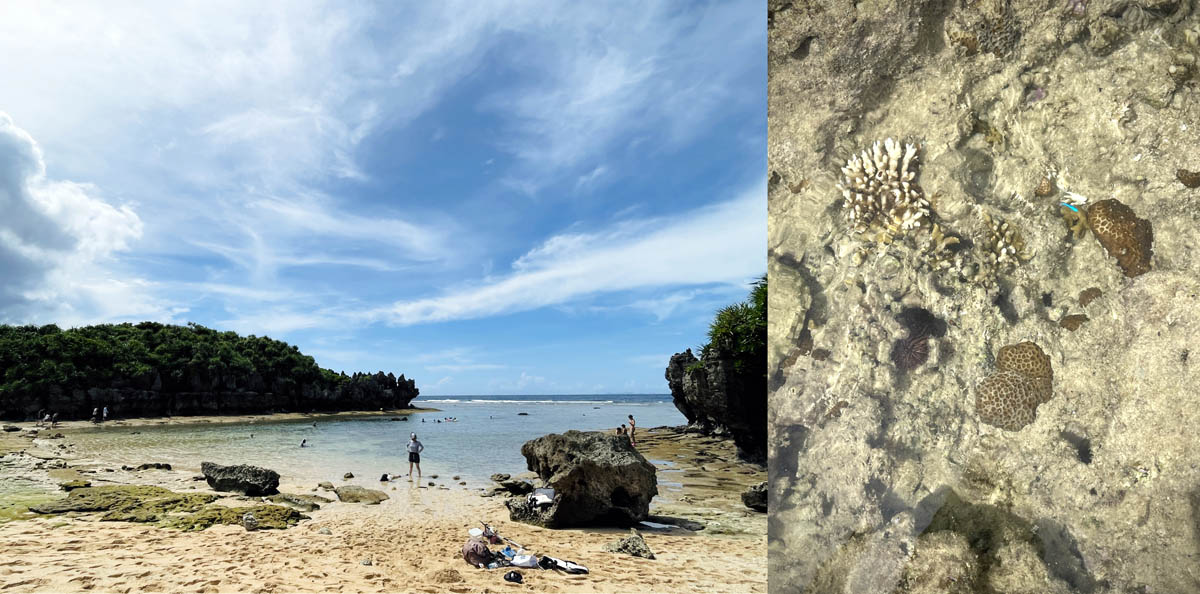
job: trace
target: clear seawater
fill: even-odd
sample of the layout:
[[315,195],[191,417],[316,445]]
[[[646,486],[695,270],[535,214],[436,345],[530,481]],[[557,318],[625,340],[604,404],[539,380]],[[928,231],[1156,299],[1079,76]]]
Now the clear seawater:
[[[302,420],[274,421],[267,419],[249,423],[172,424],[131,427],[110,424],[70,436],[83,458],[133,465],[149,462],[166,462],[179,469],[198,471],[201,461],[262,466],[281,473],[281,483],[313,486],[321,480],[342,484],[343,473],[352,472],[358,484],[377,482],[383,473],[408,473],[406,445],[412,431],[425,446],[421,467],[424,475],[437,474],[441,483],[456,474],[472,488],[490,485],[489,475],[499,472],[515,474],[528,470],[519,449],[527,441],[548,434],[570,430],[612,430],[634,414],[639,428],[684,425],[687,419],[672,405],[670,395],[503,396],[442,396],[416,400],[412,405],[437,409],[410,414],[407,421],[392,421],[390,416],[323,420]],[[307,440],[307,447],[300,448],[301,440]]]

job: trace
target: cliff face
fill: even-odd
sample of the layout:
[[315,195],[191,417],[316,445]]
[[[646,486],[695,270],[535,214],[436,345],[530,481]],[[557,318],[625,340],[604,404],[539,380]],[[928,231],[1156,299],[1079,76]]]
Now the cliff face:
[[6,420],[32,419],[39,410],[58,412],[60,420],[89,419],[93,409],[108,406],[111,417],[137,417],[238,414],[254,414],[276,412],[330,411],[405,408],[420,394],[413,380],[382,373],[353,375],[336,382],[316,381],[302,384],[286,378],[266,382],[257,372],[243,376],[225,375],[208,378],[194,377],[184,382],[165,380],[160,373],[153,372],[132,378],[116,378],[106,385],[66,390],[53,384],[36,397],[0,392],[0,416]]
[[732,437],[738,449],[739,457],[749,461],[766,463],[766,384],[761,369],[738,370],[731,355],[722,348],[711,348],[704,358],[698,360],[690,350],[672,356],[665,372],[675,405],[688,419],[690,429],[711,435]]

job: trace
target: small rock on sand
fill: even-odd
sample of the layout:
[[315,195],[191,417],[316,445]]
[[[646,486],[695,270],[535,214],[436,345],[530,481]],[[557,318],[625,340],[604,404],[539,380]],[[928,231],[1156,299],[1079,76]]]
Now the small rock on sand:
[[322,527],[318,532],[319,534],[326,535],[330,535],[332,534],[331,530],[327,527]]
[[644,540],[640,533],[635,529],[630,528],[631,535],[621,540],[610,543],[605,546],[605,551],[616,553],[623,553],[638,557],[649,559],[655,559],[655,556]]
[[500,482],[510,479],[511,475],[504,473],[498,473],[491,475],[490,479],[495,482]]
[[352,472],[348,472],[344,474],[343,478],[344,480],[348,480],[354,478],[354,476]]
[[464,581],[463,576],[456,570],[448,568],[443,568],[431,574],[430,579],[437,583],[455,583]]

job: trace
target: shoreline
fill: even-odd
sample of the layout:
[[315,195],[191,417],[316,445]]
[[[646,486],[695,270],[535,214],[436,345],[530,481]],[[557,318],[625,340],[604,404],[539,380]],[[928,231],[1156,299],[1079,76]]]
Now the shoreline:
[[[334,499],[290,529],[247,532],[239,526],[217,525],[200,532],[186,532],[145,524],[99,521],[95,513],[76,513],[0,522],[0,546],[10,553],[10,562],[0,564],[6,582],[21,584],[21,591],[110,591],[165,590],[190,592],[257,591],[412,591],[431,592],[522,591],[567,592],[614,591],[651,592],[698,590],[720,592],[766,591],[766,514],[750,511],[739,502],[742,487],[765,479],[765,468],[728,457],[734,450],[733,442],[684,432],[683,428],[655,427],[639,431],[639,451],[657,467],[660,494],[651,505],[651,514],[702,522],[706,528],[695,533],[678,527],[641,529],[657,560],[648,560],[605,552],[603,546],[629,533],[617,528],[550,530],[509,521],[502,497],[483,497],[478,490],[463,490],[442,479],[436,487],[399,480],[377,484],[390,498],[379,505],[341,503],[332,493],[310,490],[307,484],[280,485],[284,492],[324,495]],[[570,576],[548,571],[524,570],[525,586],[504,583],[501,571],[475,570],[462,561],[459,551],[469,529],[481,521],[490,522],[500,533],[540,553],[579,562],[591,569],[590,575]],[[178,492],[209,492],[206,483],[193,481],[189,472],[155,470],[138,473],[93,474],[80,476],[111,483],[159,485]],[[38,439],[37,449],[51,465],[64,440]],[[77,472],[70,467],[48,471],[64,479]],[[242,506],[258,498],[227,497],[231,504]],[[262,414],[222,418],[229,422],[263,418]],[[369,416],[390,415],[396,411],[370,411]],[[250,569],[243,559],[257,559]],[[142,419],[152,425],[160,419]]]
[[173,426],[205,425],[209,424],[264,423],[286,422],[301,420],[333,420],[402,415],[432,412],[440,412],[440,409],[429,407],[410,407],[402,409],[300,413],[296,412],[235,415],[202,415],[163,417],[140,417],[116,419],[101,423],[93,423],[88,420],[59,421],[55,428],[37,427],[36,421],[6,422],[0,424],[19,427],[19,432],[0,432],[0,455],[25,449],[29,446],[30,438],[24,435],[30,430],[37,430],[40,437],[43,432],[49,435],[60,432],[66,437],[72,434],[112,426],[118,427]]

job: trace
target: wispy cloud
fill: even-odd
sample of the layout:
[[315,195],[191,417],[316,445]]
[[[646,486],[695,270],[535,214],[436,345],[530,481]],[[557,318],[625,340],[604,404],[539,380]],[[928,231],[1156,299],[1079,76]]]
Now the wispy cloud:
[[367,317],[401,325],[474,318],[535,309],[601,293],[643,288],[712,283],[741,283],[760,274],[765,266],[765,184],[760,184],[735,199],[673,218],[621,223],[600,233],[557,235],[515,261],[511,275],[452,290],[437,297],[398,302],[389,307],[368,312]]

